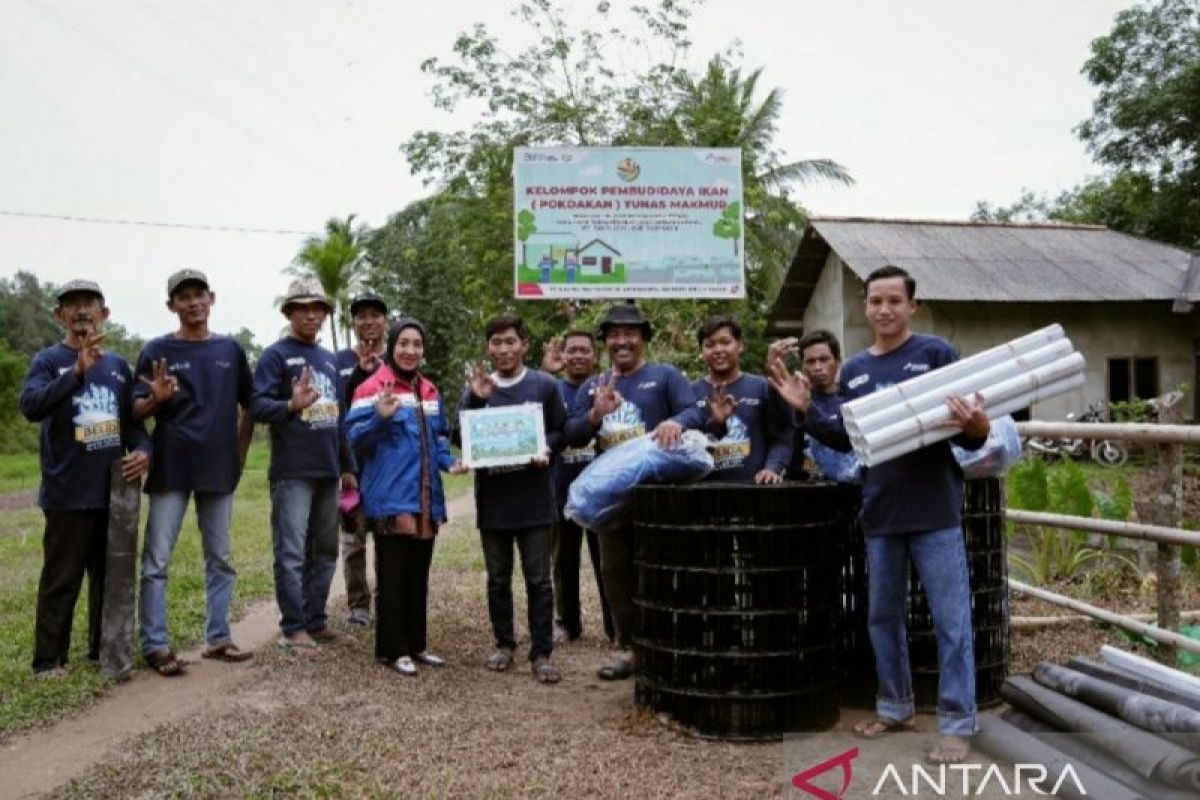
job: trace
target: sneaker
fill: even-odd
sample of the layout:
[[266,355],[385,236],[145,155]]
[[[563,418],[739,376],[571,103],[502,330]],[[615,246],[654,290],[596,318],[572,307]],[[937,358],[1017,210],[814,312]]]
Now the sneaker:
[[437,668],[445,666],[447,661],[443,658],[427,651],[423,651],[416,656],[416,661],[427,666]]
[[347,621],[349,624],[365,628],[370,626],[370,614],[367,609],[355,608],[350,610],[347,616]]
[[401,675],[408,677],[412,677],[418,674],[417,668],[412,658],[408,656],[403,656],[388,665],[389,669]]

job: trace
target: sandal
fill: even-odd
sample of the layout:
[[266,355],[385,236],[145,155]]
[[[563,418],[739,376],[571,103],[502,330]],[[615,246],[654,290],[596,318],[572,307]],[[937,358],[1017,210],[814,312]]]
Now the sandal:
[[880,738],[889,734],[914,731],[916,727],[915,719],[911,717],[905,720],[895,720],[881,716],[877,716],[871,719],[859,722],[853,728],[855,735],[863,739],[871,740]]
[[600,668],[597,672],[599,678],[610,681],[623,680],[630,678],[634,672],[634,664],[632,658],[623,656],[619,656],[610,663]]
[[186,663],[177,657],[173,651],[166,649],[145,654],[144,658],[147,665],[161,676],[168,677],[176,676],[184,673]]
[[319,649],[319,645],[303,630],[291,635],[283,634],[277,641],[277,646],[286,651],[292,651],[304,653],[312,653]]
[[203,658],[209,659],[213,659],[231,663],[243,662],[253,657],[251,652],[241,650],[234,642],[229,641],[207,647],[201,654]]
[[535,677],[540,683],[547,684],[554,684],[560,682],[562,675],[558,667],[551,663],[547,657],[540,656],[531,663],[531,669]]
[[963,762],[970,752],[970,743],[968,739],[962,737],[950,735],[944,735],[939,737],[935,744],[927,754],[926,759],[929,763],[937,765],[950,764],[957,764]]
[[488,669],[499,672],[507,671],[511,666],[513,655],[513,649],[500,647],[493,651],[486,660],[485,665]]

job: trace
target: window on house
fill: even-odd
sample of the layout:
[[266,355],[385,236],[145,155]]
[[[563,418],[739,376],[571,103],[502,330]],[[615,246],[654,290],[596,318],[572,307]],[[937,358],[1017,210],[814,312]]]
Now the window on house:
[[584,256],[582,259],[582,264],[586,266],[595,266],[597,262],[596,256]]
[[1149,400],[1160,394],[1159,366],[1158,359],[1151,357],[1121,357],[1108,359],[1108,402],[1128,402],[1135,399]]

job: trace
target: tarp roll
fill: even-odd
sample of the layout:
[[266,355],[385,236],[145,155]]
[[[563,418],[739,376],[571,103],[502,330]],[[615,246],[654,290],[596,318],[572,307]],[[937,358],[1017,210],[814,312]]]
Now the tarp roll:
[[1172,736],[1169,740],[1194,750],[1200,742],[1200,713],[1177,704],[1122,688],[1069,668],[1043,662],[1034,669],[1033,677],[1036,682],[1063,695],[1078,700],[1149,732],[1167,734],[1184,734],[1187,736]]
[[1147,779],[1159,781],[1200,794],[1200,758],[1186,749],[1038,684],[1029,678],[1016,677],[1007,679],[1001,689],[1001,697],[1013,706],[1049,724],[1058,730],[1076,733],[1090,744],[1105,750]]
[[980,717],[980,731],[973,741],[977,747],[994,758],[1014,764],[1042,764],[1051,775],[1059,775],[1069,764],[1077,775],[1086,793],[1080,793],[1072,780],[1066,780],[1059,789],[1058,797],[1070,800],[1159,800],[1156,796],[1139,793],[1085,763],[1079,763],[1036,737],[993,715],[985,714]]
[[[1067,756],[1073,765],[1086,764],[1142,796],[1155,798],[1155,800],[1196,800],[1193,792],[1174,788],[1158,782],[1148,781],[1104,751],[1090,747],[1075,734],[1059,732],[1042,722],[1019,711],[1009,710],[1002,715],[1003,720],[1044,742]],[[1086,782],[1083,788],[1091,790]]]
[[1200,700],[1184,695],[1156,682],[1087,658],[1077,657],[1069,660],[1067,666],[1072,669],[1121,687],[1165,700],[1200,712]]

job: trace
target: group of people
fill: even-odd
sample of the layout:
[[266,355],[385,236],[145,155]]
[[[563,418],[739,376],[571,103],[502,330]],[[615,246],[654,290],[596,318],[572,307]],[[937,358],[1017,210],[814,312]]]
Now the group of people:
[[[73,609],[85,572],[90,576],[89,657],[97,657],[110,469],[118,459],[123,480],[146,478],[149,512],[142,552],[139,612],[141,647],[147,666],[166,676],[186,669],[169,644],[166,608],[168,567],[190,496],[195,504],[205,557],[206,657],[238,662],[251,656],[231,638],[228,617],[236,573],[229,562],[232,499],[256,422],[270,425],[271,528],[281,647],[309,653],[338,636],[329,626],[326,606],[341,541],[351,625],[370,625],[372,593],[366,578],[366,535],[372,533],[375,547],[375,654],[380,662],[405,677],[446,662],[427,648],[427,596],[434,541],[447,516],[441,474],[468,471],[451,450],[453,434],[438,387],[422,372],[428,332],[420,320],[407,316],[391,319],[384,299],[368,291],[351,302],[356,345],[334,354],[317,341],[333,305],[314,281],[296,281],[283,300],[286,334],[264,350],[253,372],[239,343],[207,327],[215,295],[202,272],[184,269],[167,279],[167,308],[178,317],[178,330],[147,343],[135,368],[101,347],[107,308],[99,285],[72,280],[59,289],[57,315],[66,339],[34,357],[20,400],[25,416],[41,423],[45,560],[38,594],[34,670],[41,675],[61,674],[66,663]],[[527,594],[530,668],[538,682],[557,683],[562,674],[551,658],[555,644],[581,637],[579,561],[586,540],[600,592],[604,630],[617,650],[597,674],[609,681],[634,674],[634,535],[628,526],[597,535],[562,517],[570,485],[596,456],[648,433],[662,448],[676,447],[685,429],[709,433],[715,468],[706,480],[775,484],[802,474],[814,449],[850,450],[839,405],[958,358],[949,342],[908,329],[917,305],[915,280],[891,265],[866,278],[864,305],[875,343],[842,364],[839,341],[826,330],[771,344],[765,376],[742,372],[743,330],[733,316],[711,316],[696,333],[706,375],[690,382],[677,367],[647,359],[654,326],[634,304],[613,304],[594,332],[573,328],[546,348],[541,370],[527,366],[531,334],[520,316],[507,312],[487,321],[484,346],[490,366],[470,369],[458,410],[540,404],[547,450],[524,464],[475,470],[475,505],[487,576],[487,599],[494,644],[483,663],[494,671],[509,670],[516,650],[512,580],[515,550],[519,556]],[[912,728],[914,712],[904,615],[907,564],[915,563],[931,602],[941,667],[937,761],[961,761],[976,727],[969,587],[961,530],[962,476],[946,441],[865,471],[861,518],[866,533],[870,592],[869,627],[879,681],[878,715],[855,728],[868,739]],[[978,449],[989,432],[988,417],[977,398],[949,397],[957,445]],[[596,372],[601,349],[610,367]]]

